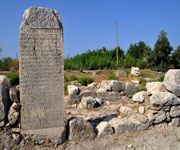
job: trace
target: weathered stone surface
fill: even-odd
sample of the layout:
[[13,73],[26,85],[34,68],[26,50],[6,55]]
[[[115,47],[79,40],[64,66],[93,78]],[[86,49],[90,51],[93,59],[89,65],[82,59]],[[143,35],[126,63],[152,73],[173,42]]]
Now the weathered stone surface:
[[19,112],[15,110],[11,107],[11,109],[9,111],[8,116],[8,120],[11,125],[14,125],[17,121],[19,118],[20,113]]
[[8,108],[9,94],[9,90],[8,92],[9,88],[9,84],[8,80],[5,76],[1,75],[0,76],[0,121],[4,120],[7,115]]
[[69,140],[88,139],[86,138],[94,139],[95,135],[94,129],[93,129],[92,125],[88,122],[85,121],[81,118],[76,118],[72,120],[69,123]]
[[68,92],[69,96],[75,94],[77,94],[78,96],[79,92],[79,88],[75,85],[68,85]]
[[169,91],[173,92],[176,96],[180,96],[180,69],[171,69],[165,74],[164,83],[164,84]]
[[88,89],[92,90],[96,87],[97,83],[95,82],[92,83],[87,86]]
[[180,124],[180,118],[175,118],[173,119],[172,119],[171,123],[168,124],[172,127],[178,127]]
[[18,103],[13,103],[11,107],[11,109],[15,109],[14,110],[19,112],[21,108],[21,105]]
[[139,92],[133,95],[132,100],[132,101],[137,102],[142,102],[140,103],[144,102],[145,98],[147,98],[147,92],[143,91],[142,91],[140,92]]
[[79,94],[79,88],[75,85],[68,85],[68,89],[69,101],[71,104],[75,104],[80,102],[80,98],[78,94]]
[[19,101],[19,92],[16,88],[15,86],[10,88],[9,89],[9,93],[10,99],[14,102],[18,103]]
[[133,118],[121,118],[123,119],[119,118],[113,118],[113,119],[109,121],[110,125],[113,127],[114,127],[115,130],[117,134],[119,134],[124,133],[129,131],[130,132],[136,131],[140,129],[138,128],[141,128],[141,125],[139,121]]
[[125,106],[120,106],[118,110],[117,111],[119,115],[123,117],[124,116],[126,116],[132,113],[133,109],[129,107]]
[[114,80],[113,79],[110,83],[111,86],[113,91],[116,92],[120,92],[124,90],[125,88],[124,82]]
[[62,142],[64,135],[64,129],[65,124],[64,119],[64,70],[63,37],[63,32],[61,20],[58,12],[54,10],[46,8],[38,7],[31,7],[25,11],[20,29],[19,45],[20,53],[20,71],[19,69],[20,77],[20,97],[22,106],[21,113],[21,132],[27,134],[32,134],[43,135],[48,136],[50,140],[58,140]]
[[93,98],[94,95],[92,91],[90,90],[85,90],[81,92],[80,95],[81,99],[83,97],[87,97],[92,96]]
[[83,107],[88,108],[94,108],[98,106],[99,106],[99,104],[94,98],[89,96],[90,97],[84,97],[81,99],[81,103]]
[[95,99],[100,106],[101,104],[102,106],[103,102],[101,98],[95,98]]
[[108,91],[104,88],[99,88],[97,91],[98,94],[103,94],[107,92]]
[[155,121],[155,117],[154,117],[153,113],[149,112],[147,115],[150,125],[151,124]]
[[140,114],[144,114],[145,110],[145,107],[143,106],[139,106],[139,109],[138,110]]
[[175,105],[179,105],[180,103],[180,99],[173,94],[174,93],[164,92],[157,92],[155,93],[150,97],[150,101],[152,106],[161,107]]
[[114,132],[114,131],[111,125],[107,122],[103,122],[105,121],[101,122],[100,121],[100,125],[99,123],[97,127],[96,127],[98,131],[98,137],[101,137],[115,133]]
[[157,92],[165,92],[166,90],[165,86],[164,86],[163,82],[147,82],[146,84],[147,92],[151,94],[153,94]]
[[120,70],[116,71],[116,75],[115,73],[116,77],[127,77],[128,76],[126,72],[124,71],[118,71]]
[[172,108],[171,106],[170,115],[172,117],[179,117],[180,115],[180,106],[175,107],[177,106],[173,106]]
[[134,115],[134,118],[138,120],[140,123],[144,124],[148,123],[148,118],[145,116],[141,114],[138,114],[138,113]]
[[105,89],[107,91],[111,91],[112,89],[111,85],[110,84],[111,81],[107,80],[102,80],[100,86],[100,87]]
[[125,92],[127,96],[132,96],[136,90],[137,88],[135,85],[129,82],[126,83]]
[[140,69],[137,67],[131,67],[131,74],[136,76],[140,76]]
[[154,123],[160,123],[166,119],[166,115],[164,111],[159,111],[158,113],[154,115],[155,118]]

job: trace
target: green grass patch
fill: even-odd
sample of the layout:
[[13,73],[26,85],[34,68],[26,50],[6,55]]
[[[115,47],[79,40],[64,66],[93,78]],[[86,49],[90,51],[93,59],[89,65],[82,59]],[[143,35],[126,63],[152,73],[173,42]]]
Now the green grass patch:
[[109,80],[116,80],[116,75],[115,77],[114,73],[112,73],[108,75],[107,78]]
[[163,75],[165,74],[161,75],[157,81],[161,82],[165,81],[164,80],[165,75]]
[[90,77],[84,76],[85,77],[81,77],[78,81],[81,85],[86,86],[91,83],[95,81]]

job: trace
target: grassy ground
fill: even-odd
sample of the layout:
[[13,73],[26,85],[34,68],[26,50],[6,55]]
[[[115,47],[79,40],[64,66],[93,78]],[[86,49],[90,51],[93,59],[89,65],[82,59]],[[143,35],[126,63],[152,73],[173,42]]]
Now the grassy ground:
[[129,82],[132,80],[139,80],[141,83],[138,90],[141,91],[141,90],[145,90],[145,86],[147,81],[146,82],[146,78],[149,78],[149,81],[163,81],[164,75],[164,73],[153,71],[149,69],[145,69],[140,71],[141,75],[138,77],[130,74],[130,69],[124,69],[126,70],[121,69],[119,70],[124,71],[129,75],[126,77],[117,77],[115,76],[116,70],[101,70],[87,71],[83,72],[77,71],[65,71],[65,77],[67,80],[65,82],[65,94],[67,94],[67,85],[71,84],[71,80],[72,82],[74,78],[76,80],[86,77],[91,78],[95,81],[94,82],[100,83],[103,80],[115,80]]

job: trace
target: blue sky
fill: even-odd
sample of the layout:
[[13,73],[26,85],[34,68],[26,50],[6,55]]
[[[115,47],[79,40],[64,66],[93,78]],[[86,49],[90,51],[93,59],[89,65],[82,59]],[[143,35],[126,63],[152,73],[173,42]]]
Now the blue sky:
[[116,34],[115,21],[118,21],[119,46],[126,51],[131,43],[136,43],[142,40],[148,45],[153,48],[159,33],[162,29],[168,33],[167,37],[175,50],[179,44],[180,46],[180,0],[0,0],[0,45],[3,49],[3,51],[0,55],[0,57],[5,57],[9,56],[15,58],[18,51],[19,28],[22,21],[22,16],[24,12],[28,7],[35,6],[46,7],[58,10],[61,16],[64,29],[64,53],[66,58],[68,55],[73,56],[86,51],[105,47],[109,49],[116,47]]

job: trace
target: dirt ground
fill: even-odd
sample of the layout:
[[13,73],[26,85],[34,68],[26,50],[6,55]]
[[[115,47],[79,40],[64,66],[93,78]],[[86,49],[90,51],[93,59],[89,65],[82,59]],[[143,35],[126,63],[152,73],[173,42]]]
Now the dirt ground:
[[103,138],[97,138],[94,140],[71,141],[68,141],[61,145],[55,148],[56,147],[52,147],[32,146],[26,146],[20,149],[23,150],[180,150],[180,128],[175,128],[173,129],[169,127],[162,126],[158,126],[156,127],[146,131],[122,134],[123,135],[117,135],[107,136]]

